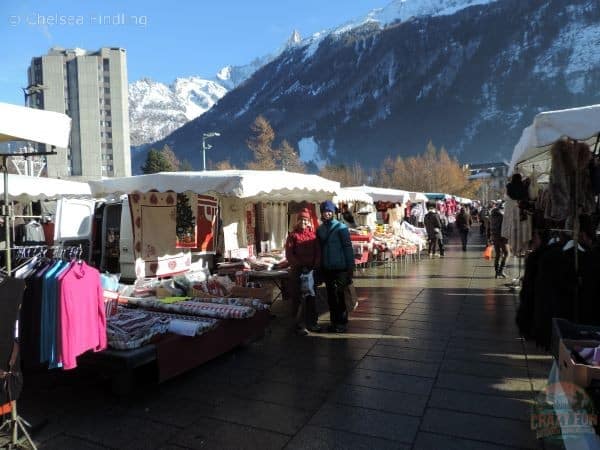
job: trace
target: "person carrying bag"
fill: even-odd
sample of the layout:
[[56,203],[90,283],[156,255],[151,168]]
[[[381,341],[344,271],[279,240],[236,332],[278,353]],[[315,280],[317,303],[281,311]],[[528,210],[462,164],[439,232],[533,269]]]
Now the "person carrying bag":
[[329,332],[343,333],[347,331],[348,314],[349,310],[346,305],[346,287],[352,284],[353,273],[355,261],[348,227],[334,218],[336,208],[332,201],[324,201],[320,206],[322,223],[317,230],[317,234],[321,247],[321,273],[326,286],[330,315],[331,324],[328,328]]
[[310,211],[305,208],[298,214],[298,221],[293,231],[289,233],[285,246],[286,257],[291,267],[289,289],[292,302],[293,314],[296,318],[296,332],[301,335],[305,335],[309,332],[319,332],[320,328],[317,323],[318,317],[316,306],[314,271],[319,265],[321,253],[320,245],[313,227]]

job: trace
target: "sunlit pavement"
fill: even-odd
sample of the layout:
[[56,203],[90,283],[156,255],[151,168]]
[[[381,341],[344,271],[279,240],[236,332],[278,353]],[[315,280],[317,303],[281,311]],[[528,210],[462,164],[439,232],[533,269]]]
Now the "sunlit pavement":
[[[264,338],[161,385],[141,387],[135,395],[125,398],[114,397],[94,374],[76,373],[64,374],[52,381],[25,387],[20,412],[34,423],[46,418],[47,422],[34,436],[42,449],[138,448],[143,449],[282,449],[476,449],[541,448],[529,426],[531,404],[536,392],[544,386],[552,358],[519,339],[514,317],[518,300],[503,280],[494,279],[493,263],[482,259],[483,246],[474,228],[468,252],[463,252],[452,238],[444,258],[382,264],[358,272],[355,282],[361,303],[351,317],[347,334],[314,334],[304,337],[295,336],[285,301],[275,305],[272,326]],[[323,313],[320,320],[326,325],[328,315]],[[517,276],[516,268],[509,268],[510,275]]]

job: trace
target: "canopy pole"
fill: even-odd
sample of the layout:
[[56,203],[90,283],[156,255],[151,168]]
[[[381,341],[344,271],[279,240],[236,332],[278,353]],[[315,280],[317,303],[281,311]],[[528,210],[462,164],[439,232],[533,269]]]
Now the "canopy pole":
[[2,215],[4,219],[5,237],[5,264],[8,275],[10,276],[12,268],[11,265],[10,238],[10,230],[9,221],[10,217],[9,208],[8,177],[8,170],[7,161],[8,155],[4,154],[2,157],[2,166],[4,189],[2,212]]

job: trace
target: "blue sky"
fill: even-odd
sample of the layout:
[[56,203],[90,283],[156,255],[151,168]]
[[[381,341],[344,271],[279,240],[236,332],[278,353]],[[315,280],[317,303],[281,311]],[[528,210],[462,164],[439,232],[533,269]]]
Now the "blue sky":
[[18,104],[23,102],[22,88],[27,84],[26,70],[33,56],[44,55],[52,45],[67,48],[77,47],[95,50],[103,46],[125,48],[128,53],[128,74],[130,82],[145,77],[168,83],[177,77],[197,75],[211,79],[222,66],[245,64],[254,58],[276,51],[296,28],[303,37],[363,16],[373,9],[385,7],[389,0],[209,0],[156,1],[152,0],[58,0],[52,1],[0,0],[0,40],[2,44],[0,79],[0,101]]

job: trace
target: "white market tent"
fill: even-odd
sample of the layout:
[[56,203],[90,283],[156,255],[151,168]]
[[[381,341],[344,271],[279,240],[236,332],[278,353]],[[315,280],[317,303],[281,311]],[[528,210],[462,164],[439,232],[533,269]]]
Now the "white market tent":
[[343,189],[359,191],[362,192],[370,196],[374,202],[380,201],[397,203],[402,204],[409,200],[410,195],[408,191],[386,188],[375,187],[363,185],[363,186],[348,187]]
[[421,202],[426,202],[428,201],[428,197],[423,193],[419,192],[409,192],[409,197],[410,201],[414,203]]
[[317,176],[283,171],[224,170],[220,171],[185,172],[168,172],[119,178],[109,178],[89,182],[93,196],[99,197],[108,196],[114,194],[126,194],[134,192],[148,192],[154,190],[161,192],[173,191],[179,193],[189,191],[199,194],[210,194],[221,197],[231,197],[253,201],[302,201],[317,202],[332,198],[340,189],[340,183]]
[[[88,183],[71,181],[60,179],[9,174],[8,177],[8,199],[15,201],[33,201],[51,199],[62,197],[91,197],[91,190]],[[0,196],[4,196],[4,187],[0,183]]]
[[373,198],[365,192],[355,189],[341,188],[334,197],[333,202],[337,204],[340,203],[346,203],[357,202],[369,204],[373,204]]
[[509,176],[518,166],[524,173],[529,174],[535,165],[542,173],[548,170],[550,158],[549,150],[552,144],[563,137],[584,141],[593,144],[600,130],[600,105],[591,105],[583,107],[562,110],[542,112],[536,115],[531,125],[524,129],[520,139],[514,148],[509,169]]
[[[67,147],[70,135],[71,119],[65,114],[19,106],[0,102],[0,142],[19,141],[32,141],[58,147]],[[9,226],[5,226],[6,254],[6,268],[10,274],[11,268],[10,239]],[[8,175],[5,166],[3,176],[3,200],[6,205],[9,200],[10,187]],[[3,216],[7,224],[9,216],[8,208],[4,208]],[[33,184],[28,189],[35,189]]]
[[4,103],[0,103],[0,142],[13,141],[32,141],[46,144],[58,147],[67,147],[69,142],[71,119],[65,114],[25,107]]

